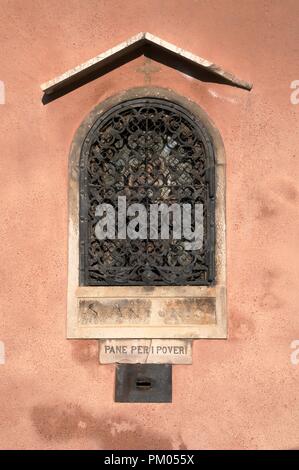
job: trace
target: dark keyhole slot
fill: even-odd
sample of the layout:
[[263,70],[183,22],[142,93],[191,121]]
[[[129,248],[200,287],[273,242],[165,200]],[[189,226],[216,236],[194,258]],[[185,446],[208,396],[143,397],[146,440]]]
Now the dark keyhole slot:
[[136,388],[140,390],[147,390],[151,388],[152,386],[151,380],[147,378],[140,378],[136,380]]

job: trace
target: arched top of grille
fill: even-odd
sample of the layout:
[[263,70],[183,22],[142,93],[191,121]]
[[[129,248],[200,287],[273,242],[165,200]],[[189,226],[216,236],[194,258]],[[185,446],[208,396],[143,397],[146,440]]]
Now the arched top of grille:
[[[115,105],[99,117],[92,126],[85,139],[82,147],[80,165],[80,284],[85,285],[182,285],[188,284],[207,285],[214,281],[214,158],[212,144],[205,128],[197,117],[191,114],[180,105],[161,98],[138,98]],[[126,196],[127,204],[137,203],[142,204],[149,210],[150,204],[202,204],[204,233],[202,249],[193,251],[184,249],[184,239],[120,239],[98,240],[95,234],[95,227],[98,221],[95,210],[99,204],[111,204],[116,210],[119,196]]]

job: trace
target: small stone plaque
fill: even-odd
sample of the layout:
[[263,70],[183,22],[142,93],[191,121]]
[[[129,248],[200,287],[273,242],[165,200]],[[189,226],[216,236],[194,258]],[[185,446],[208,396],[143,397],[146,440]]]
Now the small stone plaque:
[[99,340],[99,359],[101,364],[114,363],[133,363],[179,364],[192,364],[192,340],[176,339],[115,339],[111,340]]
[[82,327],[115,325],[119,326],[146,325],[158,325],[156,326],[175,325],[186,326],[199,324],[208,325],[216,323],[216,299],[213,297],[200,297],[184,298],[174,297],[170,299],[158,297],[155,298],[78,298],[78,304],[79,308],[78,323]]

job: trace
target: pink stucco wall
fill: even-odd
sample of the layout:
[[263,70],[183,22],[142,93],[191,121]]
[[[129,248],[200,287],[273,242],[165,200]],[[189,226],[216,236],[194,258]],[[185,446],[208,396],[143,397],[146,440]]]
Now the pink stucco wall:
[[[195,448],[214,449],[295,448],[299,446],[298,367],[290,362],[291,342],[299,337],[299,264],[298,247],[299,225],[298,105],[290,104],[291,82],[298,79],[299,1],[221,0],[126,0],[66,0],[0,0],[0,78],[5,84],[6,102],[0,106],[1,191],[0,206],[0,273],[1,277],[0,338],[6,346],[6,363],[0,366],[0,449],[76,449]],[[223,137],[227,159],[227,244],[229,340],[196,340],[193,351],[193,366],[174,366],[173,404],[118,404],[113,402],[114,366],[99,365],[97,341],[66,340],[67,236],[67,193],[69,148],[76,129],[94,106],[109,96],[131,87],[149,85],[169,88],[197,102],[209,115]],[[157,63],[151,63],[153,70],[149,75],[143,72],[144,59],[140,58],[44,106],[39,85],[139,32],[147,31],[211,60],[254,84],[252,92],[213,83],[203,83]]]

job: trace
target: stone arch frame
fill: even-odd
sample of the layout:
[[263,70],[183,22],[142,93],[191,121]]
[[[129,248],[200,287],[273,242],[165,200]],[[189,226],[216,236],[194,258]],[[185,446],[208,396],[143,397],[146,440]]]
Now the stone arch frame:
[[[186,98],[180,96],[172,90],[154,87],[142,87],[128,90],[111,97],[96,106],[84,120],[76,132],[71,147],[69,161],[69,230],[68,257],[68,293],[67,334],[68,338],[92,338],[96,339],[129,338],[227,338],[226,299],[226,232],[225,209],[225,150],[219,131],[212,123],[206,112],[197,104]],[[208,133],[214,149],[216,186],[215,193],[215,224],[216,228],[215,261],[216,278],[214,286],[79,286],[79,185],[81,148],[88,132],[96,120],[105,112],[120,102],[140,97],[158,97],[179,104],[196,116],[202,123]],[[121,317],[117,314],[121,311]]]

